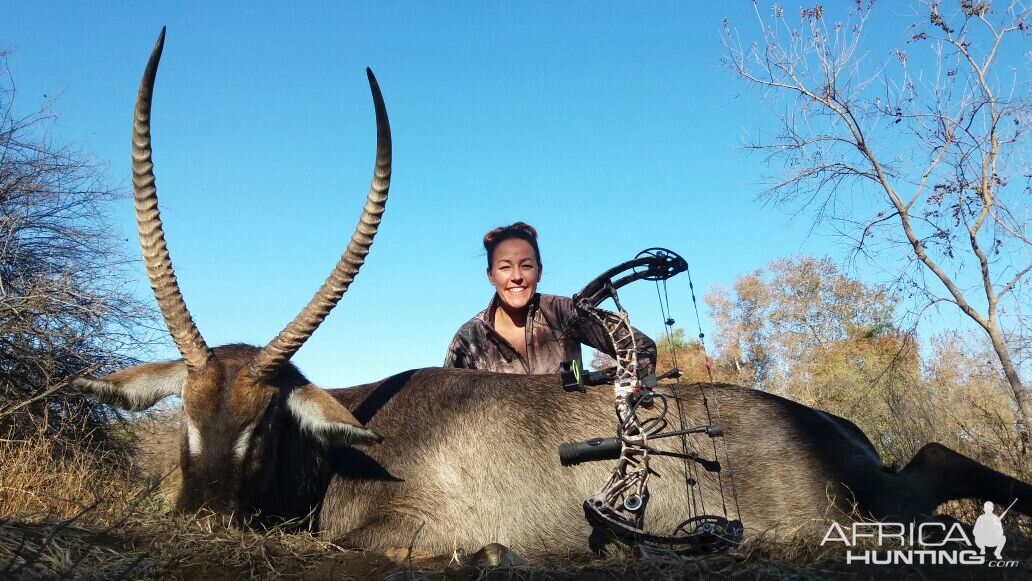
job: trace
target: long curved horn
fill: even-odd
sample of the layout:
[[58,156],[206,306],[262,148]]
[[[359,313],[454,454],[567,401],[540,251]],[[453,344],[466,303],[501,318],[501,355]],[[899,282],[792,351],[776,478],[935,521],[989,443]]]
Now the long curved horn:
[[191,317],[181,294],[166,244],[158,207],[150,137],[150,116],[153,86],[164,43],[165,31],[163,27],[149,60],[140,85],[134,113],[132,144],[132,178],[134,189],[134,201],[141,247],[149,279],[161,312],[170,333],[188,367],[198,368],[204,365],[210,357],[210,352]]
[[390,128],[386,110],[378,84],[371,70],[366,68],[375,108],[377,131],[377,148],[373,178],[364,208],[348,245],[332,272],[304,309],[262,351],[257,359],[255,372],[261,377],[267,379],[273,377],[284,363],[290,359],[322,322],[347,290],[363,263],[377,231],[385,205],[390,184],[392,151]]

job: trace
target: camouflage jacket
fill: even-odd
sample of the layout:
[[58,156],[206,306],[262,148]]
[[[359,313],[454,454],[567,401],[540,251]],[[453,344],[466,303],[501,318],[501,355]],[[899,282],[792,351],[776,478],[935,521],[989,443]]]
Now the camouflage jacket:
[[[499,299],[496,294],[487,308],[460,327],[449,347],[443,366],[484,370],[504,373],[543,374],[558,373],[561,360],[581,359],[581,342],[612,356],[613,348],[606,330],[597,322],[578,309],[574,301],[568,297],[538,293],[534,297],[529,305],[526,330],[527,355],[526,359],[505,339],[495,330],[493,322]],[[656,345],[649,337],[634,329],[641,374],[653,372],[656,356]]]

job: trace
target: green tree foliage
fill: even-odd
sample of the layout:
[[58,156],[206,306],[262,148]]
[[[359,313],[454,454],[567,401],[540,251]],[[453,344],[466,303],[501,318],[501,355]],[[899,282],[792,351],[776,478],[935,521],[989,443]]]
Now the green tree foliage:
[[672,329],[669,333],[663,333],[656,342],[658,351],[666,351],[684,349],[689,347],[692,342],[685,339],[685,328],[677,327]]

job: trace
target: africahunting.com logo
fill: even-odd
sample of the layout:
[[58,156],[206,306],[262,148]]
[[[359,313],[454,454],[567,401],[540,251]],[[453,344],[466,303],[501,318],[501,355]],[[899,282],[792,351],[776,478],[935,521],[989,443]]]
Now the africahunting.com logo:
[[825,547],[837,542],[847,547],[846,564],[883,565],[937,565],[946,564],[969,565],[986,565],[990,567],[1018,567],[1018,561],[1003,560],[1002,552],[1006,542],[1001,520],[1009,510],[1010,506],[999,515],[995,515],[993,502],[985,502],[983,514],[978,517],[970,536],[960,522],[949,524],[941,522],[908,523],[888,522],[854,522],[848,528],[833,522],[819,545]]

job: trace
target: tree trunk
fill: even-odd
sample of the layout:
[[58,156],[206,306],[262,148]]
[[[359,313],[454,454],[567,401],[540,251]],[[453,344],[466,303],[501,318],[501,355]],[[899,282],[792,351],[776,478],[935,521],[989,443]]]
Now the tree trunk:
[[1018,429],[1022,444],[1022,451],[1026,452],[1030,437],[1028,420],[1032,415],[1032,392],[1022,383],[1017,371],[1011,360],[1010,354],[1004,342],[1001,334],[994,320],[989,326],[988,333],[993,347],[1003,368],[1007,380],[1014,394],[1018,407]]

